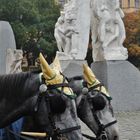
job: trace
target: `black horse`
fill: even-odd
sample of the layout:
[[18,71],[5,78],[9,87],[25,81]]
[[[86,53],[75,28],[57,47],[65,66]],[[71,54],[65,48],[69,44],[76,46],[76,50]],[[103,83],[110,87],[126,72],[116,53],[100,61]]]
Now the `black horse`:
[[71,99],[66,95],[61,92],[61,94],[57,89],[52,89],[50,88],[45,91],[41,92],[39,89],[43,82],[40,74],[39,71],[35,71],[37,72],[27,72],[15,74],[5,75],[1,75],[0,78],[0,128],[2,128],[10,124],[20,118],[24,116],[31,116],[34,125],[29,126],[24,125],[24,129],[26,129],[26,131],[28,126],[28,130],[28,131],[41,132],[45,132],[46,134],[50,136],[54,136],[57,140],[59,134],[59,137],[61,133],[65,133],[66,138],[70,139],[68,140],[72,140],[75,138],[78,140],[80,140],[83,138],[79,129],[79,123],[77,119],[75,104],[74,100]]

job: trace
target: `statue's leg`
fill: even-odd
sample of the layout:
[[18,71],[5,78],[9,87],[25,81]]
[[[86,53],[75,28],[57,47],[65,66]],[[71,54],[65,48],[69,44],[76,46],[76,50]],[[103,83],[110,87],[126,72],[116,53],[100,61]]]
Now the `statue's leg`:
[[67,55],[70,51],[71,45],[71,39],[67,37],[66,40],[66,45],[64,51]]

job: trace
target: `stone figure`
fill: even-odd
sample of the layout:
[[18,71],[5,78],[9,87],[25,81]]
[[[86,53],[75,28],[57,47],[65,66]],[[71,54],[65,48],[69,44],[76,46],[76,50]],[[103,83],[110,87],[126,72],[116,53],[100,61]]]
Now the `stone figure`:
[[77,12],[76,1],[74,0],[72,0],[70,1],[64,5],[65,19],[65,32],[66,40],[66,44],[64,52],[67,54],[69,54],[73,59],[74,57],[74,52],[76,55],[77,51],[76,47],[74,47],[74,41],[73,39],[76,34],[78,34],[78,32],[76,28],[77,16]]
[[119,42],[120,40],[119,45],[120,47],[123,43],[126,37],[125,27],[123,22],[122,19],[123,17],[124,19],[124,14],[121,8],[120,7],[120,1],[118,0],[116,0],[116,4],[115,7],[116,5],[115,10],[115,15],[119,25],[120,31],[120,37]]
[[72,41],[72,37],[74,34],[78,34],[78,32],[76,30],[75,26],[75,22],[76,18],[74,13],[72,9],[71,9],[68,11],[67,12],[65,20],[65,32],[66,40],[66,44],[64,52],[67,54],[70,53],[72,55],[73,47],[72,44],[73,46]]
[[101,7],[97,12],[98,12],[99,20],[100,20],[98,29],[99,39],[101,41],[102,45],[103,48],[108,46],[108,45],[110,41],[108,39],[107,41],[109,34],[112,34],[113,30],[112,32],[111,19],[111,15],[108,8],[105,4],[104,1]]
[[[92,6],[95,8],[96,5],[96,12],[95,10],[92,12],[95,12],[92,24],[97,24],[95,25],[97,26],[93,25],[92,31],[94,34],[93,39],[94,37],[97,38],[93,40],[93,57],[94,61],[113,60],[124,60],[128,57],[126,48],[123,47],[123,42],[125,38],[125,30],[124,25],[122,19],[124,15],[121,9],[120,8],[119,1],[117,0],[110,1],[108,0],[99,0],[101,1],[96,1]],[[97,29],[94,28],[96,27]]]
[[[111,36],[108,38],[108,42],[104,45],[106,45],[106,48],[104,50],[105,59],[108,60],[126,60],[128,57],[128,53],[126,48],[124,48],[123,43],[126,37],[125,29],[124,24],[122,20],[122,19],[124,16],[124,14],[120,7],[120,3],[119,0],[113,0],[111,4],[113,5],[110,8],[109,6],[110,12],[111,14],[112,12],[112,22],[111,20],[112,31],[113,31]],[[108,4],[110,1],[108,0]]]
[[73,55],[72,54],[73,50],[72,43],[72,38],[74,34],[78,34],[78,33],[75,27],[76,16],[75,7],[75,1],[73,0],[71,1],[70,1],[64,5],[64,10],[65,11],[61,12],[61,16],[59,17],[57,22],[55,26],[55,31],[54,35],[56,39],[58,48],[59,50],[59,56],[61,55],[67,59],[72,59]]
[[94,0],[96,1],[92,1],[91,6],[93,11],[91,12],[93,12],[91,17],[93,17],[91,23],[92,38],[93,42],[92,41],[93,51],[93,60],[96,61],[100,61],[104,60],[104,56],[103,47],[104,45],[104,48],[107,42],[107,40],[105,40],[109,37],[106,36],[108,32],[108,35],[111,34],[112,30],[111,25],[111,15],[107,6],[104,0]]
[[6,67],[6,72],[7,74],[11,73],[15,73],[22,72],[21,65],[23,57],[23,53],[22,50],[13,50],[9,48],[10,49],[7,49],[6,64],[7,69]]
[[66,4],[64,6],[64,11],[63,9],[64,15],[63,23],[62,21],[60,26],[60,24],[56,24],[55,31],[55,35],[59,51],[59,58],[62,53],[62,58],[84,60],[86,56],[89,38],[90,26],[90,14],[91,16],[90,7],[90,1],[92,0],[86,0],[86,3],[85,0],[68,0]]
[[56,24],[55,25],[54,35],[57,43],[58,50],[61,52],[63,52],[65,49],[65,43],[66,45],[64,30],[64,13],[62,14],[61,12],[61,15],[58,19]]
[[21,50],[14,50],[15,59],[12,65],[11,66],[12,68],[10,72],[13,73],[15,73],[22,72],[21,63],[22,65],[23,55],[23,51]]

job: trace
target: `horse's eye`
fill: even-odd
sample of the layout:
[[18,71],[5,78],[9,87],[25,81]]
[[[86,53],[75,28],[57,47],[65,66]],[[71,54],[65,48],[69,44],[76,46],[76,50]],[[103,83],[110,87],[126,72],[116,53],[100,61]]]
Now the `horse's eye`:
[[95,96],[96,97],[92,98],[92,104],[94,109],[96,110],[100,110],[104,109],[104,108],[106,104],[106,103],[105,99],[101,96],[97,96],[99,95]]

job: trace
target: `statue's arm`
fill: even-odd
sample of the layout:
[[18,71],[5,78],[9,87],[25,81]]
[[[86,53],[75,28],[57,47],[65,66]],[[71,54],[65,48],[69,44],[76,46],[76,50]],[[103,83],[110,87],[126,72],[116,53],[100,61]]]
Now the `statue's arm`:
[[115,32],[115,34],[114,34],[110,37],[108,41],[103,44],[103,47],[108,47],[110,43],[111,43],[116,40],[119,36],[119,25],[117,23],[115,29],[116,27]]

